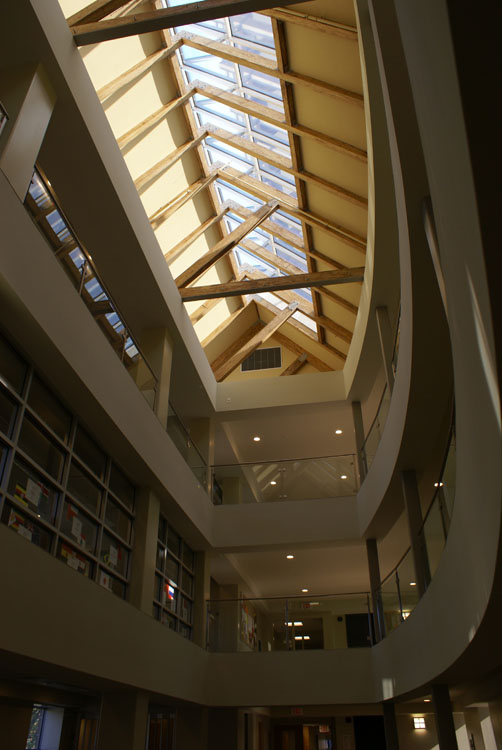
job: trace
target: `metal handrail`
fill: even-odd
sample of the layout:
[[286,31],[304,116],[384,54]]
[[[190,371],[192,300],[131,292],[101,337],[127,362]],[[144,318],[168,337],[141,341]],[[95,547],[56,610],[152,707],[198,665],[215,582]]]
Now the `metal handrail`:
[[[169,400],[169,408],[176,419],[177,419],[189,441],[191,446],[194,448],[200,459],[203,467],[207,466],[206,462],[200,452],[196,444],[192,438],[191,438],[189,429],[186,426],[174,407]],[[169,412],[167,419],[169,422]]]
[[290,600],[303,599],[307,600],[338,597],[363,596],[363,595],[368,596],[370,592],[366,591],[360,591],[358,592],[352,592],[333,594],[320,594],[298,595],[263,597],[243,597],[224,599],[206,599],[206,604],[215,603],[229,602],[256,601]]
[[250,466],[272,464],[316,460],[320,460],[332,458],[340,458],[354,456],[356,455],[353,453],[340,454],[323,456],[305,457],[301,458],[283,459],[268,460],[230,464],[215,464],[210,467],[214,469],[231,467],[242,466]]

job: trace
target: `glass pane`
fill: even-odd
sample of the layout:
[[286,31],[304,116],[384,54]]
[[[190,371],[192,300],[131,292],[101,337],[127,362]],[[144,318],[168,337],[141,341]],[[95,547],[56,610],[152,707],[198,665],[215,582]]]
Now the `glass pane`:
[[108,497],[106,505],[105,520],[106,525],[127,542],[128,542],[130,538],[131,522],[128,516]]
[[281,99],[281,89],[279,79],[241,65],[239,66],[243,85],[246,87],[279,100]]
[[125,585],[118,579],[103,570],[100,570],[99,575],[99,584],[113,593],[123,598],[125,597],[126,589]]
[[164,610],[162,610],[161,623],[169,627],[169,629],[176,631],[177,627],[177,621],[174,617]]
[[98,477],[102,478],[104,474],[106,463],[106,456],[96,444],[96,443],[79,425],[75,436],[74,447],[74,451],[87,467],[91,469]]
[[93,567],[92,562],[78,551],[63,541],[60,541],[58,548],[57,557],[65,561],[68,566],[77,571],[86,577],[92,577]]
[[72,539],[81,547],[93,553],[95,550],[98,530],[98,526],[84,513],[76,506],[65,501],[61,523],[61,532]]
[[176,557],[180,558],[181,548],[181,539],[179,535],[170,527],[168,527],[167,538],[167,547]]
[[6,435],[11,436],[17,409],[15,402],[10,399],[3,390],[0,390],[0,431]]
[[179,580],[178,581],[179,571],[179,564],[175,560],[168,556],[166,562],[166,576],[172,584],[178,584]]
[[277,141],[285,145],[289,143],[286,130],[265,122],[254,117],[250,117],[250,121],[252,130],[257,133]]
[[158,575],[155,575],[154,600],[161,601],[162,591],[162,577]]
[[159,521],[159,531],[158,536],[159,540],[163,542],[164,544],[166,543],[167,535],[167,523],[166,519],[162,516],[160,516]]
[[132,510],[134,506],[134,502],[135,488],[121,471],[113,464],[112,464],[110,476],[109,487],[125,506]]
[[129,554],[125,547],[120,544],[114,539],[104,532],[103,533],[101,548],[101,560],[110,568],[116,571],[123,576],[127,578],[128,568],[128,562]]
[[183,547],[183,555],[182,560],[185,566],[191,570],[193,570],[194,558],[194,554],[192,550],[184,542]]
[[37,414],[61,439],[66,440],[70,428],[71,416],[49,389],[35,376],[32,381],[29,392],[28,401],[29,404]]
[[162,619],[161,618],[161,610],[159,606],[154,604],[153,607],[153,617],[158,620]]
[[70,468],[67,487],[69,492],[87,508],[97,515],[99,514],[100,501],[102,492],[101,489],[79,465],[73,459]]
[[5,464],[5,462],[8,452],[7,446],[3,445],[5,444],[0,443],[0,479],[2,478]]
[[14,462],[9,480],[8,492],[17,500],[46,521],[50,523],[54,523],[57,508],[58,492],[44,481],[32,470],[22,463]]
[[179,631],[181,635],[189,640],[191,640],[192,636],[192,629],[188,626],[181,622],[179,624]]
[[181,606],[180,615],[182,619],[191,624],[192,618],[192,602],[183,596],[181,596]]
[[24,384],[26,372],[26,366],[24,362],[3,338],[0,336],[0,379],[14,389],[16,392],[21,393]]
[[163,606],[169,609],[173,612],[177,612],[178,590],[168,583],[165,583],[163,588],[162,597],[162,602]]
[[2,521],[19,534],[33,543],[47,551],[50,551],[52,540],[52,535],[43,528],[27,517],[17,509],[6,503],[3,510]]
[[41,467],[57,480],[60,477],[63,463],[63,454],[42,431],[39,430],[29,418],[25,417],[21,430],[19,441],[19,447],[27,454]]
[[233,35],[240,37],[247,40],[275,50],[271,19],[258,13],[245,13],[230,18],[230,23]]
[[445,539],[439,503],[439,493],[437,493],[424,524],[423,532],[425,539],[428,558],[431,576],[434,576],[438,566],[445,543]]
[[157,558],[156,565],[158,569],[159,570],[163,572],[164,572],[164,567],[166,555],[166,551],[164,547],[162,545],[158,544],[157,549]]
[[182,575],[181,588],[191,597],[193,593],[193,577],[184,569],[182,569]]

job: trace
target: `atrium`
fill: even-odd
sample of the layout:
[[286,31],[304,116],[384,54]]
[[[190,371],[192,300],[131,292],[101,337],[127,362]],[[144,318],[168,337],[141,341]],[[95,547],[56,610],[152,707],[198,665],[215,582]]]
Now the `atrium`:
[[0,543],[3,616],[0,649],[0,745],[13,750],[351,750],[374,748],[493,750],[502,747],[501,582],[500,376],[494,182],[490,145],[496,137],[486,95],[493,52],[482,40],[495,34],[447,0],[291,0],[272,5],[265,0],[20,0],[0,12],[0,180],[3,240],[0,273]]

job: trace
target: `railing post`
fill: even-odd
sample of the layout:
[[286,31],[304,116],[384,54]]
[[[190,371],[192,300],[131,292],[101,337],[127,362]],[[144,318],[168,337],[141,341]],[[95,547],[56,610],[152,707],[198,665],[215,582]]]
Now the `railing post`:
[[404,497],[409,530],[417,585],[420,598],[424,594],[429,584],[431,579],[428,559],[423,537],[423,531],[422,527],[423,521],[417,482],[415,470],[406,470],[401,473],[403,493]]
[[364,427],[362,415],[361,403],[358,401],[353,401],[351,405],[354,425],[356,448],[356,458],[359,476],[360,484],[364,481],[367,473],[367,463],[363,452],[364,440]]
[[386,377],[386,381],[389,389],[389,394],[392,394],[394,383],[394,373],[392,365],[393,351],[393,340],[391,327],[387,307],[382,306],[375,309],[375,313],[383,363]]
[[289,650],[289,628],[288,623],[289,619],[288,604],[288,599],[286,599],[285,602],[285,615],[286,637],[286,650],[290,651]]
[[400,583],[398,571],[396,569],[395,577],[396,575],[396,586],[398,595],[398,599],[400,611],[400,617],[401,621],[404,621],[403,611],[402,598],[400,586]]
[[377,643],[385,637],[385,624],[381,597],[380,592],[380,574],[377,543],[375,539],[366,539],[366,545],[371,593],[373,606],[375,635]]

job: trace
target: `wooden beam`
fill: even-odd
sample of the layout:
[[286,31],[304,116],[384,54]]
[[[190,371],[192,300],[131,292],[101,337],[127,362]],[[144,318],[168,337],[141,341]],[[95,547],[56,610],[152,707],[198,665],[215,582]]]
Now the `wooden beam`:
[[307,353],[303,352],[284,370],[280,374],[280,376],[289,376],[294,374],[298,372],[307,362]]
[[219,304],[223,300],[216,298],[208,300],[198,307],[190,316],[190,320],[194,326],[198,322],[212,309]]
[[249,305],[245,305],[240,307],[232,313],[211,331],[205,339],[200,342],[203,348],[207,347],[213,341],[232,323],[238,318],[243,315]]
[[270,9],[262,11],[263,14],[280,21],[287,22],[302,26],[302,27],[347,39],[357,42],[358,38],[357,28],[323,18],[313,16],[297,11]]
[[208,187],[217,177],[217,173],[215,172],[210,174],[206,177],[202,177],[173,199],[155,212],[149,219],[154,231],[180,208],[191,199],[195,198],[197,194]]
[[[309,351],[290,339],[279,331],[274,334],[274,337],[280,345],[299,355],[306,352],[308,361],[321,372],[333,371],[332,367],[322,360],[314,355]],[[258,307],[263,306],[261,302],[257,303]]]
[[183,38],[183,44],[199,50],[205,53],[214,55],[223,59],[242,65],[278,79],[305,87],[317,93],[330,96],[356,106],[363,107],[364,101],[363,95],[356,92],[350,91],[321,80],[297,73],[286,71],[279,71],[274,62],[254,53],[239,49],[220,42],[209,40],[205,37],[184,33]]
[[80,24],[92,23],[100,20],[116,10],[128,4],[129,0],[97,0],[78,12],[67,18],[67,22],[70,27]]
[[167,156],[154,165],[135,180],[135,186],[139,193],[142,189],[147,185],[169,169],[181,158],[199,145],[207,135],[207,131],[204,131],[193,140],[191,140],[176,149]]
[[252,240],[244,240],[239,245],[257,257],[263,260],[267,263],[291,275],[301,272],[302,269],[290,262],[286,261],[274,253],[273,253]]
[[[278,168],[298,179],[324,190],[367,210],[368,202],[367,198],[358,195],[338,185],[317,176],[303,169],[294,168],[289,160],[274,153],[271,149],[255,144],[248,139],[220,128],[209,126],[208,134],[220,141],[236,148]],[[290,137],[296,137],[290,133]]]
[[224,210],[218,214],[209,218],[171,249],[164,253],[164,257],[168,262],[173,260],[181,254],[206,231],[214,225],[223,219],[228,210],[226,207]]
[[318,290],[321,295],[327,298],[343,307],[348,311],[357,316],[358,306],[352,303],[339,295],[324,287],[319,287]]
[[140,123],[129,130],[116,140],[122,151],[132,142],[146,133],[180,106],[185,103],[193,96],[194,91],[191,87],[181,96],[177,97],[140,122]]
[[272,197],[280,201],[280,209],[294,217],[324,232],[336,237],[342,242],[365,254],[366,242],[363,237],[348,229],[325,218],[298,208],[295,201],[279,191],[269,187],[262,182],[231,167],[225,167],[218,170],[222,179],[250,193],[261,200],[266,201]]
[[114,309],[111,304],[109,300],[100,300],[96,301],[92,301],[88,306],[91,312],[94,317],[107,314],[114,312]]
[[168,47],[155,52],[145,58],[97,91],[98,97],[102,103],[125,86],[131,83],[146,73],[157,63],[171,56],[181,45],[181,40],[177,40]]
[[[178,26],[182,26],[249,12],[259,11],[270,7],[294,4],[305,0],[277,0],[273,3],[269,0],[202,0],[196,3],[190,3],[137,14],[123,18],[104,21],[92,21],[87,18],[85,22],[73,23],[71,28],[76,44],[80,46],[89,44],[93,44],[134,35],[154,32]],[[120,3],[114,7],[120,7]],[[107,13],[99,17],[103,18]]]
[[225,297],[246,294],[256,294],[284,289],[290,289],[347,283],[352,283],[362,281],[364,276],[364,267],[351,269],[305,274],[297,274],[293,276],[287,276],[268,278],[250,281],[235,281],[215,285],[183,288],[179,289],[183,302],[207,299],[215,297]]
[[267,340],[292,316],[295,311],[295,306],[291,306],[280,312],[263,328],[259,331],[246,343],[241,346],[239,350],[227,358],[223,364],[214,371],[215,378],[219,383],[223,380],[248,356],[256,349]]
[[176,283],[178,288],[187,286],[192,283],[220,259],[229,252],[250,232],[258,226],[276,210],[278,205],[276,201],[272,201],[261,207],[249,218],[238,227],[219,241],[214,248],[197,260],[192,265],[176,278]]
[[198,81],[193,81],[195,92],[219,102],[250,116],[254,117],[284,129],[301,137],[305,137],[315,141],[320,144],[345,155],[353,157],[362,162],[367,162],[367,152],[338,139],[332,137],[310,128],[293,123],[289,124],[285,122],[281,114],[270,108],[248,100],[238,95],[232,94],[214,86]]

